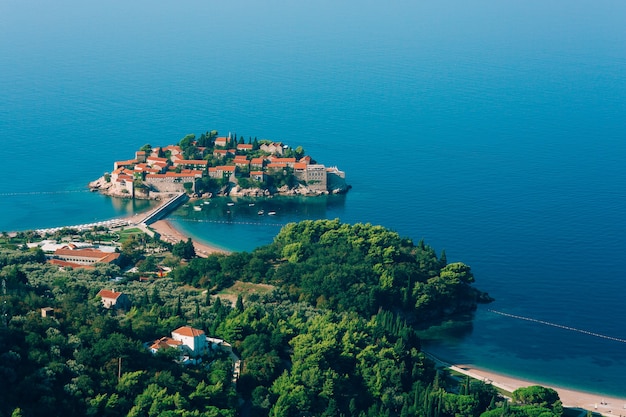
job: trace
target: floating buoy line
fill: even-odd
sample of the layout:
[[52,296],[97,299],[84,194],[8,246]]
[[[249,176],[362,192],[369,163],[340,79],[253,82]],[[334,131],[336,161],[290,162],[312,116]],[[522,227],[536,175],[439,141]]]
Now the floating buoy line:
[[550,326],[583,334],[596,337],[618,342],[626,343],[626,339],[622,339],[585,330],[563,325],[546,321],[503,312],[491,309],[488,309],[487,311],[503,316],[516,319],[523,320],[540,324]]
[[255,222],[236,221],[220,220],[214,220],[192,219],[188,219],[176,218],[176,221],[187,222],[209,223],[222,224],[250,225],[257,226],[269,226],[282,227],[286,225],[285,223],[277,223]]

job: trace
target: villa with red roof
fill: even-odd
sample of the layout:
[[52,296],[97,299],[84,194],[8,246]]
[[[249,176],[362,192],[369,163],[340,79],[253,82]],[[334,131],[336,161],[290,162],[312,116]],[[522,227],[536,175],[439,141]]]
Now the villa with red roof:
[[126,294],[120,292],[116,292],[113,290],[109,290],[103,289],[97,294],[101,299],[103,306],[108,309],[113,308],[128,309],[130,306],[130,300]]
[[154,341],[150,347],[150,350],[154,353],[161,349],[173,347],[179,349],[182,353],[193,357],[197,357],[202,355],[208,353],[209,346],[207,338],[203,330],[197,329],[190,326],[183,326],[171,332],[171,338],[167,337],[163,337]]
[[116,263],[120,257],[120,253],[110,252],[104,252],[97,249],[89,248],[79,248],[75,249],[66,247],[55,250],[51,257],[50,263],[62,266],[78,268],[92,266],[97,263]]

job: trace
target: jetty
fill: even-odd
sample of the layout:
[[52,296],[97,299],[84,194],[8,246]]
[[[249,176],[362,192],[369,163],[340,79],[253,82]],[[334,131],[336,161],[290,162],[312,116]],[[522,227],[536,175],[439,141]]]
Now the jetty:
[[184,203],[190,198],[184,193],[177,193],[172,197],[159,206],[155,209],[150,211],[144,216],[143,220],[136,223],[141,224],[150,225],[156,221],[161,219]]
[[120,218],[90,223],[49,228],[36,229],[35,232],[41,235],[52,234],[61,230],[66,229],[81,231],[87,231],[97,227],[104,227],[108,229],[114,229],[128,227],[139,227],[151,236],[155,234],[147,227],[151,224],[161,219],[187,201],[189,197],[184,193],[175,193],[157,207],[145,213],[137,214],[133,217],[125,218]]

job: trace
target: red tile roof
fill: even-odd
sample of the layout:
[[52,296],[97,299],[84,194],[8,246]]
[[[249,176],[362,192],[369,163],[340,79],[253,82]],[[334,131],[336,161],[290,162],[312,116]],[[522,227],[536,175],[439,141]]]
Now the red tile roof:
[[118,300],[116,299],[123,294],[121,292],[117,292],[110,290],[103,289],[99,291],[98,296],[109,299]]
[[133,160],[120,161],[116,161],[115,163],[118,168],[122,166],[128,166],[136,164],[138,161],[135,159],[131,159]]
[[185,160],[181,159],[176,161],[176,164],[189,165],[207,165],[209,161],[205,160]]
[[267,166],[268,169],[275,169],[280,168],[284,168],[288,165],[285,163],[269,163]]
[[205,334],[203,330],[193,328],[189,326],[183,326],[173,331],[172,334],[176,333],[177,334],[184,336],[191,337],[201,336]]
[[275,163],[294,163],[296,162],[296,158],[282,158],[270,157],[270,160]]
[[163,337],[153,342],[155,343],[153,343],[150,347],[152,349],[158,350],[164,348],[174,347],[182,345],[182,342],[168,337]]
[[52,259],[47,261],[47,263],[61,267],[67,267],[88,269],[92,269],[96,268],[92,265],[85,265],[56,259]]
[[232,172],[234,172],[236,168],[237,167],[233,166],[227,165],[229,166],[219,166],[215,167],[217,171]]
[[96,249],[87,248],[83,249],[76,249],[60,248],[53,253],[56,255],[64,255],[77,256],[100,259],[108,255],[108,253],[100,251]]

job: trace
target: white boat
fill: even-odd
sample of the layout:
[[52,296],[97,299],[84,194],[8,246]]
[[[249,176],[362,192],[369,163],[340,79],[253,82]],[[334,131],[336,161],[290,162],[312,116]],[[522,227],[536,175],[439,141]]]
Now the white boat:
[[195,206],[192,208],[196,211],[201,211],[202,209],[202,207],[200,206]]
[[264,210],[259,210],[258,213],[258,215],[263,215],[264,214]]
[[228,206],[233,206],[236,204],[232,202],[228,202],[227,205]]
[[251,207],[255,205],[255,203],[249,203],[250,208]]
[[267,213],[269,214],[268,215],[272,216],[277,214],[276,213],[275,211],[271,211]]

